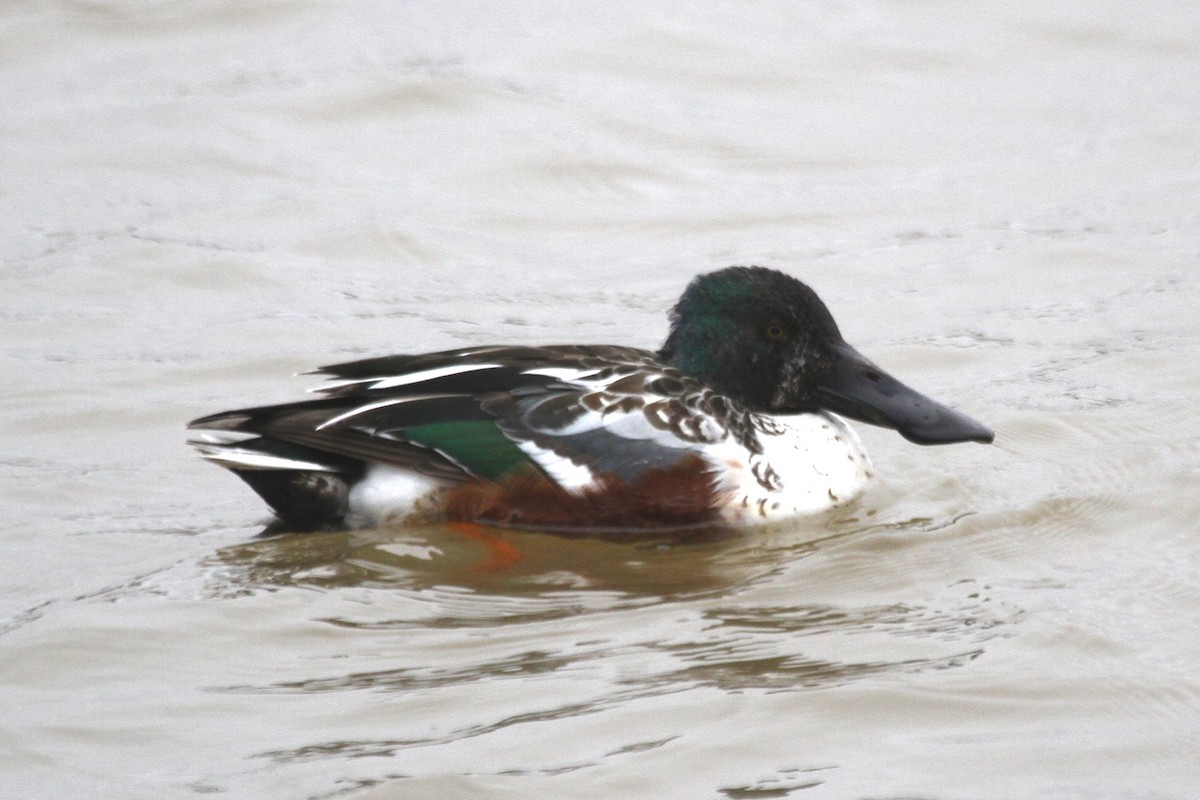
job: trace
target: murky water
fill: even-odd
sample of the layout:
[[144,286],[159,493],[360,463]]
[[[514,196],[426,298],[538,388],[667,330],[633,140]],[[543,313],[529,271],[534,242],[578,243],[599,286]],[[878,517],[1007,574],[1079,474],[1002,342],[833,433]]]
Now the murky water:
[[[1200,12],[1193,4],[896,2],[757,3],[702,10],[692,4],[418,4],[185,1],[9,3],[0,13],[0,437],[0,703],[0,793],[7,797],[688,798],[1193,798],[1200,779],[1200,372],[1200,91]],[[882,480],[857,507],[798,525],[705,541],[618,542],[506,533],[523,558],[497,569],[479,544],[445,528],[255,539],[264,508],[240,483],[187,452],[182,425],[202,412],[296,397],[311,381],[287,376],[333,360],[485,342],[610,342],[655,347],[665,332],[665,311],[693,273],[732,263],[765,263],[799,275],[825,296],[848,339],[909,383],[995,426],[995,447],[918,448],[887,432],[859,426]]]

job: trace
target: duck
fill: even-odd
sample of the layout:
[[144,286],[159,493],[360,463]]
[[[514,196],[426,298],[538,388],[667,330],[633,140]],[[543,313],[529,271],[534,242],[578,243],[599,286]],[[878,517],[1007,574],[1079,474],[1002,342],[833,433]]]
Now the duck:
[[914,444],[992,443],[990,428],[906,386],[845,342],[828,308],[808,285],[784,272],[760,266],[733,266],[695,276],[669,314],[669,334],[657,352],[622,345],[497,345],[378,357],[324,366],[313,372],[326,380],[308,400],[219,412],[193,420],[188,429],[201,432],[189,442],[201,456],[241,478],[275,513],[265,533],[330,531],[443,521],[499,527],[563,531],[640,531],[761,525],[826,512],[859,499],[876,473],[848,419],[892,429]]

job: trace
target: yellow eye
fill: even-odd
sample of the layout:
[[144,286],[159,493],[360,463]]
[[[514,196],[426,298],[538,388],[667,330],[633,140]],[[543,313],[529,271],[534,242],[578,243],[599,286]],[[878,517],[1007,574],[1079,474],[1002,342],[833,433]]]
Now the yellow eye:
[[764,328],[764,336],[770,341],[778,342],[783,341],[787,338],[787,331],[782,325],[776,324],[770,324]]

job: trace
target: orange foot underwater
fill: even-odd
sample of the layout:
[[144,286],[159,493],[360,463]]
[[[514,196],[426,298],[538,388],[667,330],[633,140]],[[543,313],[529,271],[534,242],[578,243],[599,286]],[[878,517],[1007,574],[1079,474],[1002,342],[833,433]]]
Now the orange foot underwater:
[[476,567],[481,571],[489,572],[506,569],[519,562],[522,558],[521,552],[494,530],[472,522],[449,522],[448,527],[466,537],[481,543],[487,548],[488,557]]

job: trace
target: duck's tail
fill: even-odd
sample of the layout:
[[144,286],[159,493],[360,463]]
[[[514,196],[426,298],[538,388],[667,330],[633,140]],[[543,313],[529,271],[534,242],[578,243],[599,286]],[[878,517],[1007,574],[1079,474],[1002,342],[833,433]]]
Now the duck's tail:
[[349,485],[361,475],[363,467],[361,462],[263,436],[243,439],[220,434],[204,434],[189,442],[203,458],[231,471],[251,487],[273,510],[278,518],[264,530],[264,534],[334,530],[344,527],[348,508]]

